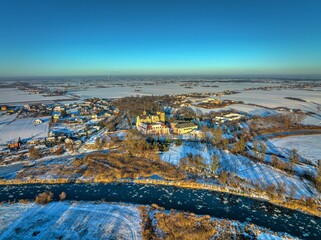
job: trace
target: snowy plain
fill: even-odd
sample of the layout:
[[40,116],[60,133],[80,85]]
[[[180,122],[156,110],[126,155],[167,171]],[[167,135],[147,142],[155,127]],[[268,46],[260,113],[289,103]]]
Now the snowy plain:
[[23,103],[27,104],[29,102],[37,102],[50,101],[54,102],[54,100],[65,99],[69,98],[65,96],[44,96],[40,94],[33,94],[14,88],[0,88],[0,104],[14,104],[23,105]]
[[[302,89],[283,89],[279,90],[273,90],[269,91],[259,90],[243,91],[237,94],[223,96],[222,99],[227,100],[243,101],[244,103],[251,104],[255,104],[271,108],[283,107],[287,107],[291,109],[300,109],[304,111],[320,112],[321,102],[321,97],[320,92],[314,91],[310,91]],[[284,97],[289,97],[302,99],[307,102],[298,101],[291,99],[287,99]]]
[[212,112],[219,112],[223,111],[236,110],[236,111],[248,114],[250,117],[257,116],[268,116],[277,114],[278,112],[274,110],[269,109],[262,107],[252,105],[240,104],[233,104],[231,105],[219,108],[208,109],[195,106],[190,107],[195,111],[199,110],[203,112],[204,114]]
[[317,135],[293,136],[281,138],[270,139],[269,141],[279,148],[284,149],[293,149],[293,148],[297,149],[299,154],[303,157],[316,163],[317,163],[318,160],[321,160],[321,135]]
[[141,219],[140,214],[137,208],[133,206],[108,204],[79,203],[61,202],[52,202],[45,206],[34,204],[24,204],[0,205],[0,239],[68,239],[72,240],[83,239],[141,239]]
[[146,82],[141,82],[141,83],[133,81],[137,86],[131,87],[127,81],[127,86],[113,86],[106,88],[90,88],[78,91],[70,91],[70,93],[81,97],[82,99],[90,97],[114,98],[118,98],[127,96],[138,95],[153,95],[180,94],[184,94],[196,92],[220,92],[226,90],[242,90],[246,88],[255,87],[274,86],[281,85],[276,82],[242,82],[238,83],[232,82],[216,81],[210,82],[218,87],[205,87],[208,83],[203,82],[199,83],[191,88],[187,88],[181,84],[187,84],[179,81],[169,82],[159,82],[151,81],[152,85],[146,85]]
[[213,155],[220,155],[220,167],[218,171],[225,170],[234,174],[249,183],[260,186],[262,188],[266,188],[272,185],[279,187],[284,185],[287,194],[290,195],[292,189],[293,189],[295,197],[299,198],[303,196],[313,197],[317,194],[317,190],[313,187],[311,183],[303,181],[298,177],[292,176],[262,163],[256,163],[243,156],[238,156],[215,149],[199,143],[188,142],[178,146],[171,146],[169,151],[162,153],[160,157],[164,161],[178,166],[180,158],[186,157],[187,154],[191,154],[195,155],[198,154],[202,156],[205,164],[211,164]]
[[0,117],[0,144],[5,144],[12,141],[17,141],[19,137],[23,140],[27,140],[47,137],[49,132],[49,125],[50,117],[40,117],[39,119],[43,120],[42,124],[35,125],[33,121],[39,118],[14,118],[17,116],[9,115],[13,117],[5,116]]

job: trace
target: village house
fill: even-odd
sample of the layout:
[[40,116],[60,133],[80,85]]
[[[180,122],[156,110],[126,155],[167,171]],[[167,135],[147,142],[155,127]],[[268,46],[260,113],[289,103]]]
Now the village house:
[[37,120],[34,120],[34,125],[38,125],[44,122],[42,121],[44,120],[39,119],[35,119]]
[[54,120],[58,120],[61,116],[61,112],[54,112],[53,111],[52,116]]
[[105,112],[104,115],[105,117],[109,117],[112,116],[109,112]]
[[32,145],[36,145],[41,143],[40,139],[32,139],[28,141],[27,144]]
[[7,113],[11,113],[9,114],[16,112],[12,109],[8,109],[7,112]]
[[223,123],[228,122],[242,120],[240,119],[244,118],[244,116],[240,114],[234,113],[229,113],[231,114],[227,114],[221,117],[220,116],[216,116],[214,121],[217,122]]
[[221,104],[223,102],[219,99],[213,98],[208,98],[202,101],[204,103]]
[[80,140],[76,140],[74,143],[75,146],[80,146],[82,143],[82,141]]
[[172,129],[175,134],[184,134],[189,133],[194,130],[198,128],[197,124],[193,123],[195,122],[189,122],[183,121],[181,122],[174,122],[170,124]]
[[55,112],[61,112],[65,110],[65,108],[60,106],[55,106],[53,110]]
[[58,136],[57,138],[58,142],[61,142],[65,140],[66,138],[66,136]]
[[46,139],[46,143],[47,142],[53,143],[56,142],[56,137],[52,136],[51,137],[47,137]]
[[73,140],[69,138],[67,138],[63,141],[67,144],[73,144]]
[[32,110],[31,109],[29,105],[25,105],[24,108],[25,109],[28,111]]
[[21,142],[19,141],[15,142],[13,142],[8,144],[8,149],[12,150],[16,150],[20,148]]
[[8,107],[7,109],[7,106],[3,105],[2,107],[1,105],[1,111],[7,111]]
[[244,116],[240,114],[235,113],[232,113],[225,115],[225,118],[229,119],[229,121],[234,121],[242,119]]

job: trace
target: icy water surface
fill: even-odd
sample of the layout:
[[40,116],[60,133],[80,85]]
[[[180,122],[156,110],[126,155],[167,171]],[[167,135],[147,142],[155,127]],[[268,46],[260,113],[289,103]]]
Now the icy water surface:
[[198,214],[206,214],[215,217],[248,222],[280,232],[286,232],[292,235],[305,239],[321,239],[321,218],[315,217],[295,211],[276,206],[264,201],[217,192],[202,190],[185,189],[169,186],[141,185],[130,183],[121,183],[117,184],[64,184],[42,185],[38,184],[26,185],[16,185],[0,186],[0,201],[24,199],[34,199],[37,194],[46,191],[52,191],[57,200],[59,194],[63,191],[67,193],[67,200],[73,200],[94,201],[103,199],[109,202],[125,202],[139,204],[150,204],[154,203],[167,209],[174,209],[188,211]]

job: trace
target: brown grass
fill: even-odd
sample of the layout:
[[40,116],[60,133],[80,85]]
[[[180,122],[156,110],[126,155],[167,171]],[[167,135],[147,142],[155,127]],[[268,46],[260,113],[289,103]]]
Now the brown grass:
[[54,196],[52,192],[44,192],[42,193],[37,196],[36,197],[35,202],[39,204],[43,204],[44,205],[52,201],[53,200],[53,196]]
[[123,178],[127,178],[134,179],[138,177],[148,177],[156,174],[168,180],[175,180],[184,178],[184,175],[175,167],[167,163],[163,162],[159,160],[151,160],[140,157],[134,156],[125,156],[120,153],[108,153],[110,154],[94,153],[96,154],[91,154],[82,159],[74,160],[73,165],[78,168],[81,166],[87,166],[83,173],[83,176],[88,178],[93,176],[95,180],[102,180],[106,179],[115,180]]
[[[258,227],[252,224],[241,224],[237,222],[233,222],[228,220],[224,220],[214,219],[207,215],[205,216],[199,216],[192,213],[182,212],[173,210],[165,213],[163,208],[153,206],[140,206],[139,208],[143,222],[142,229],[143,235],[143,239],[163,240],[164,239],[169,240],[174,239],[187,240],[198,239],[196,240],[219,239],[256,239],[257,235],[264,232],[267,232],[271,234],[276,234],[266,229]],[[278,236],[284,237],[284,233]]]

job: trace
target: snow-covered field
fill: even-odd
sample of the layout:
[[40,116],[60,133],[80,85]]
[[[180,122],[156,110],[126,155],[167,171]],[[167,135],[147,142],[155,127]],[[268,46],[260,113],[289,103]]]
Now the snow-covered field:
[[[141,85],[139,88],[135,87],[126,86],[122,87],[118,86],[114,86],[107,88],[89,88],[85,90],[81,91],[71,91],[70,93],[78,95],[82,98],[95,97],[112,98],[116,98],[135,95],[155,95],[178,94],[183,94],[195,92],[218,92],[226,90],[242,90],[246,88],[253,87],[259,87],[281,85],[276,82],[269,83],[267,82],[242,82],[238,83],[232,82],[213,81],[210,85],[215,85],[219,87],[203,87],[209,84],[204,82],[190,88],[185,88],[185,86],[180,86],[184,83],[179,81],[175,82],[159,82],[151,81],[154,85],[142,85],[144,82],[140,83],[133,81],[134,85],[135,84]],[[127,81],[127,86],[129,83]],[[141,91],[134,91],[139,90]]]
[[69,124],[61,123],[57,123],[51,127],[50,130],[53,132],[60,132],[68,134],[75,132],[86,129],[85,128],[86,124],[76,123],[78,124]]
[[15,178],[17,174],[17,172],[21,170],[24,166],[24,163],[20,162],[18,162],[13,164],[7,165],[0,165],[0,178],[11,179]]
[[172,164],[177,165],[179,164],[179,160],[184,157],[189,153],[196,154],[200,154],[204,159],[204,163],[208,164],[212,162],[212,154],[220,154],[221,164],[220,169],[224,169],[231,173],[232,173],[250,183],[261,186],[259,187],[265,188],[271,185],[278,187],[284,184],[287,194],[290,194],[291,189],[293,189],[296,197],[307,196],[311,197],[318,193],[316,189],[309,183],[302,180],[298,177],[291,176],[283,172],[262,163],[256,163],[245,157],[241,156],[237,156],[214,149],[203,144],[198,144],[189,142],[191,143],[185,143],[180,146],[171,146],[169,150],[161,154],[161,159]]
[[[0,115],[0,132],[1,134],[2,129],[6,127],[9,124],[15,120],[17,116],[18,115],[14,114],[9,115],[3,114],[4,115]],[[0,134],[0,139],[1,139],[1,135]]]
[[[244,91],[237,94],[223,96],[224,101],[226,99],[238,101],[244,101],[244,103],[258,104],[259,105],[272,108],[281,107],[287,107],[293,109],[300,109],[306,111],[311,111],[316,113],[320,113],[321,101],[321,97],[320,92],[295,89],[284,89],[280,90],[265,91],[261,90]],[[286,99],[283,97],[291,97],[303,99],[308,102],[303,102],[295,100],[290,99]]]
[[133,206],[105,204],[77,203],[61,202],[54,202],[44,206],[33,204],[24,204],[0,205],[0,239],[70,239],[74,240],[79,239],[141,239],[141,221],[140,214],[137,208]]
[[321,126],[321,114],[317,114],[319,115],[308,116],[304,119],[302,123],[306,125],[312,125]]
[[211,163],[211,157],[213,153],[218,153],[217,149],[207,147],[206,145],[191,143],[193,142],[186,142],[180,146],[171,146],[169,150],[170,151],[166,151],[161,154],[161,159],[166,162],[170,163],[174,165],[178,165],[181,158],[186,157],[186,155],[190,153],[194,155],[199,154],[203,157],[205,162],[207,163]]
[[270,140],[273,144],[279,148],[284,149],[291,149],[296,148],[301,156],[307,159],[316,163],[317,163],[317,160],[321,160],[321,134],[319,135],[311,135],[299,136],[295,136],[280,138],[270,139]]
[[39,101],[39,102],[44,101],[52,101],[62,99],[66,99],[69,97],[63,96],[50,96],[46,97],[40,94],[31,94],[27,92],[25,92],[15,88],[0,88],[0,104],[4,104],[28,102]]
[[233,104],[228,106],[220,108],[207,109],[198,107],[195,106],[191,107],[194,111],[198,109],[199,111],[200,109],[203,113],[216,112],[232,110],[235,110],[241,112],[243,112],[249,114],[249,116],[268,116],[277,114],[277,111],[261,107],[257,106],[242,104]]
[[245,157],[241,156],[237,156],[226,154],[222,159],[222,163],[228,171],[234,173],[239,177],[253,184],[258,184],[260,187],[265,188],[271,185],[275,186],[276,188],[280,187],[284,185],[287,194],[290,195],[291,193],[291,189],[293,189],[295,197],[299,198],[303,196],[310,197],[314,197],[317,193],[316,189],[308,182],[303,180],[298,177],[292,176],[285,173],[281,171],[264,164],[260,163],[256,163]]
[[[32,139],[43,138],[48,136],[49,128],[49,118],[47,117],[41,117],[40,120],[41,118],[44,122],[38,125],[34,125],[34,120],[39,118],[16,118],[14,121],[14,117],[10,117],[10,120],[8,120],[8,117],[4,119],[0,117],[0,144],[4,144],[11,141],[17,141],[19,137],[23,140],[24,139]],[[9,115],[12,116],[14,115]]]

